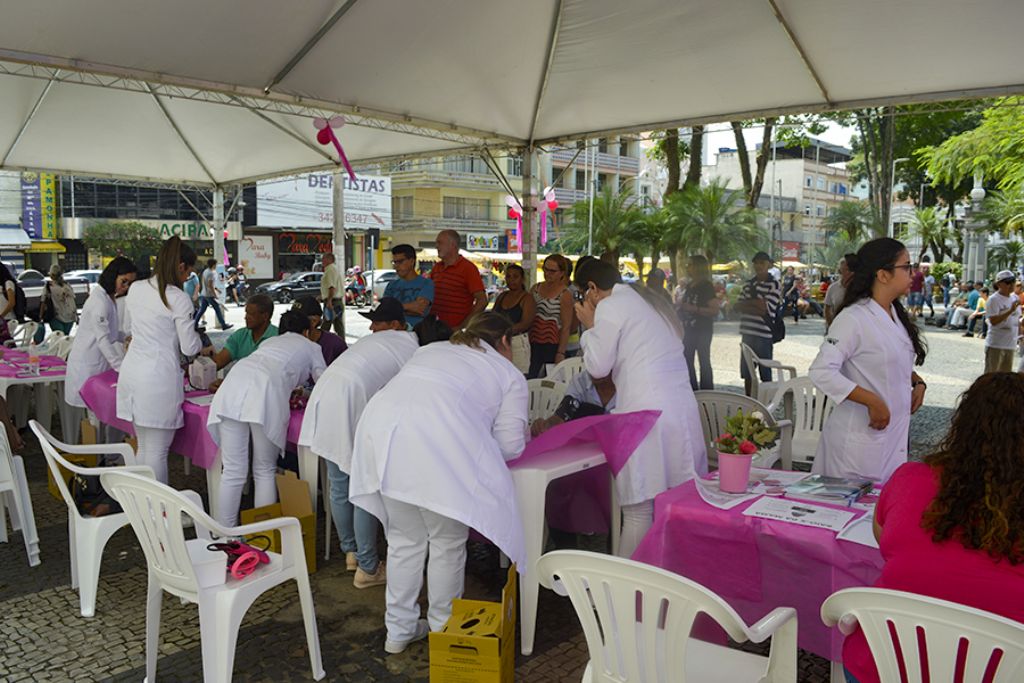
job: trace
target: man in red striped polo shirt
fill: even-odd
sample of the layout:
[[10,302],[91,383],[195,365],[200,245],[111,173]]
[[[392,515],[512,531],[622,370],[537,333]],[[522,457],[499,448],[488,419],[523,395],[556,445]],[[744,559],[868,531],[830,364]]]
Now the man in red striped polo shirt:
[[459,253],[460,245],[460,236],[455,230],[443,230],[437,235],[436,246],[440,262],[434,266],[429,275],[434,284],[434,300],[431,310],[438,318],[454,330],[462,326],[470,316],[483,310],[487,304],[485,289],[477,267]]

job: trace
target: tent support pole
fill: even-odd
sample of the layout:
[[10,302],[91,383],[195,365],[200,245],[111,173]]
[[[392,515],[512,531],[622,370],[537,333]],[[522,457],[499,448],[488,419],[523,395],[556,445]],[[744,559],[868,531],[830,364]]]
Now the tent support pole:
[[52,87],[56,79],[56,75],[52,80],[51,78],[37,99],[30,112],[21,126],[16,136],[0,161],[0,168],[5,165],[10,155],[14,150],[20,141],[42,103]]
[[792,43],[798,52],[805,66],[813,79],[823,98],[830,106],[834,103],[828,92],[823,82],[788,22],[778,6],[776,0],[767,0],[776,18],[783,28]]
[[521,205],[522,209],[522,241],[521,250],[523,258],[522,264],[525,272],[528,285],[532,286],[536,281],[536,254],[535,215],[532,198],[533,166],[535,151],[533,145],[523,148],[522,193]]
[[221,186],[216,186],[213,191],[213,223],[214,227],[213,236],[213,257],[216,262],[216,268],[223,267],[225,248],[225,244],[223,235],[224,217],[224,192]]
[[[348,173],[339,167],[332,174],[333,239],[333,252],[336,261],[336,265],[344,281],[347,265],[345,239],[346,241],[346,232],[344,222],[344,183]],[[344,318],[342,318],[342,327],[341,336],[345,339]],[[345,294],[343,290],[339,296],[344,300]],[[330,306],[333,302],[324,302],[324,306]]]
[[349,0],[340,7],[300,49],[264,88],[264,93],[269,93],[272,88],[283,80],[321,39],[325,36],[342,17],[358,0]]

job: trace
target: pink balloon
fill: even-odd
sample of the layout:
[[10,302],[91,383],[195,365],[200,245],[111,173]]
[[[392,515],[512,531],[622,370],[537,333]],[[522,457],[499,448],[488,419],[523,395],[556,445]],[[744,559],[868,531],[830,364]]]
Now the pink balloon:
[[340,128],[344,126],[346,122],[344,116],[336,115],[329,120],[329,124],[331,128]]
[[325,118],[321,117],[315,117],[313,120],[313,124],[316,129],[322,130],[328,127],[329,123]]
[[329,128],[323,128],[318,131],[316,136],[319,143],[325,145],[331,143],[332,134]]

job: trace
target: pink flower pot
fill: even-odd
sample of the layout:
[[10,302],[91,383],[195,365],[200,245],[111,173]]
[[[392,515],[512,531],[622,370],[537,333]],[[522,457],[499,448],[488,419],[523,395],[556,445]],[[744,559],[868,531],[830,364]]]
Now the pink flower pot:
[[749,482],[752,460],[752,455],[736,454],[718,452],[719,484],[721,491],[731,493],[745,493]]

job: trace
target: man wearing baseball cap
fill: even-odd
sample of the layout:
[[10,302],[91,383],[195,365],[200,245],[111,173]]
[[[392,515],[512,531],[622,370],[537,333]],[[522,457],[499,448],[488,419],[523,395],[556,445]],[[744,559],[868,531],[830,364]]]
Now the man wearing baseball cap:
[[367,312],[360,312],[361,315],[371,321],[370,330],[374,332],[389,329],[403,331],[407,328],[403,305],[396,297],[382,297],[375,308]]
[[1016,276],[1011,270],[1002,270],[996,274],[995,285],[997,292],[989,297],[984,314],[990,327],[985,338],[985,373],[994,372],[1013,372],[1013,360],[1019,334],[1021,321],[1020,300],[1013,292]]

